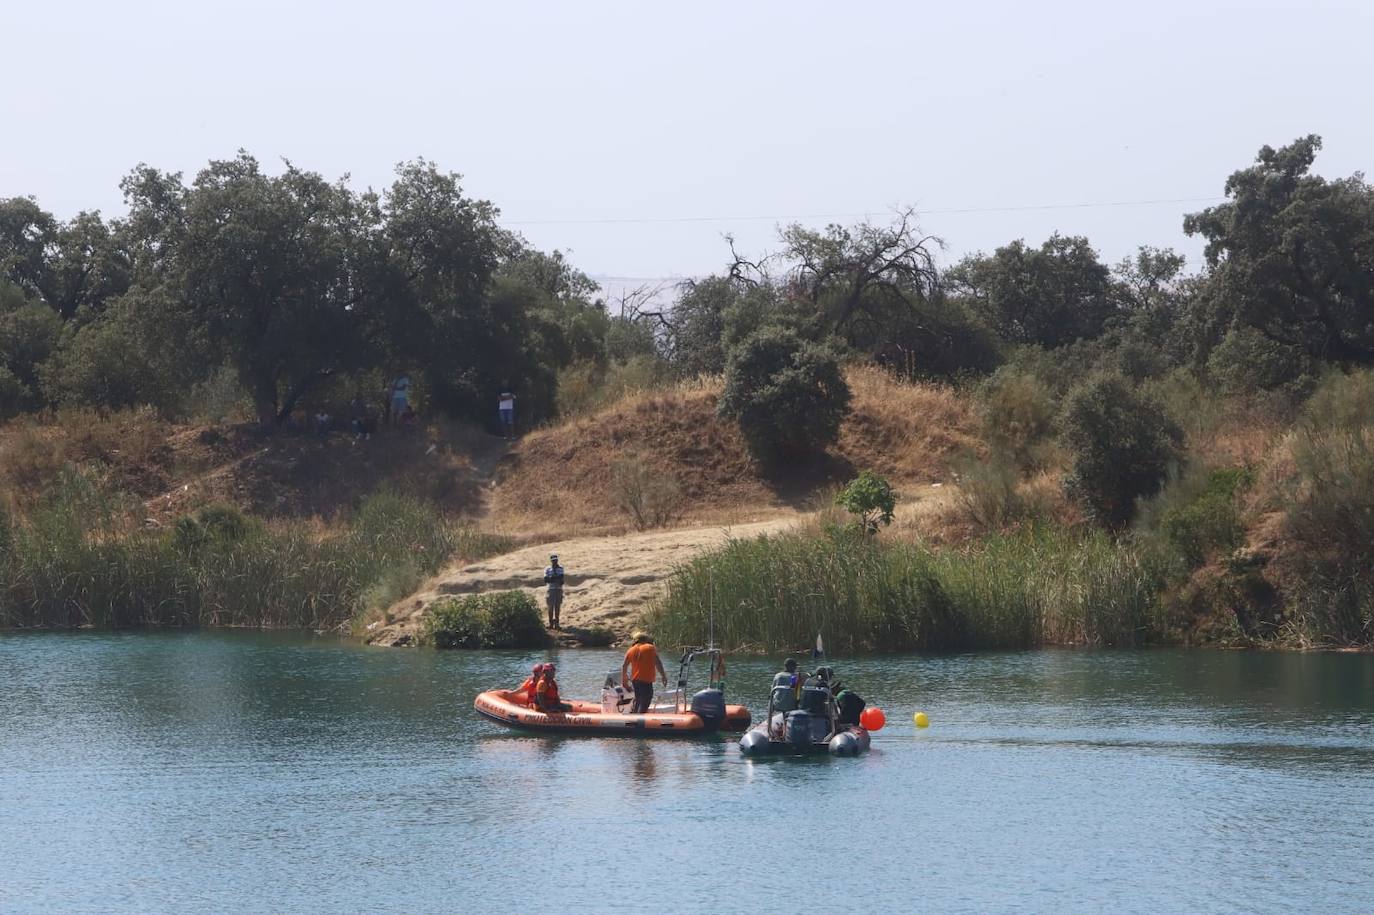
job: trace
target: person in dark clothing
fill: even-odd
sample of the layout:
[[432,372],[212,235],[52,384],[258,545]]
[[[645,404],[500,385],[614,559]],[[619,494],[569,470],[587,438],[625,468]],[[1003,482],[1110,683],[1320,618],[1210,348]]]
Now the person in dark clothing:
[[559,563],[559,557],[555,554],[550,556],[550,564],[544,572],[544,581],[547,586],[547,594],[546,598],[548,617],[548,628],[556,630],[560,628],[560,614],[563,597],[563,589],[565,577],[565,569]]
[[831,700],[830,683],[832,671],[830,667],[820,667],[803,685],[800,698],[802,709],[813,714],[825,714]]
[[865,700],[861,697],[850,687],[836,684],[838,690],[835,695],[835,701],[837,712],[837,719],[840,724],[855,725],[859,724],[861,714],[866,705]]

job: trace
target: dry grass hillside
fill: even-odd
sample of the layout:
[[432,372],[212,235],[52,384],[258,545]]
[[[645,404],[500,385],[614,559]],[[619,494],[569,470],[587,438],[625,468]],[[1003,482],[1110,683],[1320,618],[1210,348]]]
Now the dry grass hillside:
[[677,520],[686,523],[744,523],[813,507],[826,493],[864,469],[876,470],[900,485],[926,484],[947,479],[951,457],[961,450],[981,450],[976,418],[967,399],[942,386],[902,384],[877,369],[856,368],[847,374],[855,398],[836,445],[825,455],[769,476],[751,459],[736,425],[715,415],[720,381],[697,382],[675,388],[631,395],[591,416],[536,431],[522,439],[498,467],[492,505],[494,523],[503,530],[554,536],[566,531],[605,532],[624,530],[630,522],[616,501],[615,464],[629,459],[645,463],[657,476],[675,481],[682,493]]
[[149,523],[157,524],[210,503],[229,503],[257,516],[270,518],[333,517],[384,484],[434,501],[454,516],[475,516],[483,511],[486,479],[505,446],[500,440],[457,427],[385,429],[365,440],[344,432],[262,434],[253,424],[179,424],[161,420],[150,410],[111,412],[84,410],[17,419],[0,427],[0,503],[24,512],[44,493],[64,470],[77,469],[105,483],[111,489],[142,501]]

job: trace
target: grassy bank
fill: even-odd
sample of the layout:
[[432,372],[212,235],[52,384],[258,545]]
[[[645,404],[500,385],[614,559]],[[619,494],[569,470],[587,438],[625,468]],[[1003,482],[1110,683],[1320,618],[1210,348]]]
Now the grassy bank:
[[247,517],[230,507],[210,507],[161,529],[144,529],[135,509],[78,474],[67,474],[44,502],[22,520],[0,516],[0,627],[248,626],[325,629],[348,627],[357,616],[402,597],[450,558],[486,556],[505,547],[500,539],[449,524],[435,509],[415,499],[385,491],[365,499],[347,523],[326,527],[306,522],[270,524]]
[[785,650],[812,643],[817,632],[825,633],[827,647],[836,651],[1031,647],[1049,644],[1137,645],[1162,639],[1168,628],[1159,594],[1175,568],[1165,555],[1117,542],[1102,532],[1043,526],[989,537],[962,548],[932,549],[909,543],[888,543],[837,530],[738,540],[677,570],[664,601],[652,612],[652,625],[662,644],[696,644],[706,637],[713,606],[717,641],[734,650]]

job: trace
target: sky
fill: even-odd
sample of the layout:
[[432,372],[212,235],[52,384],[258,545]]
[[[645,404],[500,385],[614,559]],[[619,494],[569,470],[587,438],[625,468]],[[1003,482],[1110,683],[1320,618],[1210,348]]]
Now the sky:
[[944,263],[1021,238],[1035,245],[1054,232],[1085,235],[1111,263],[1146,245],[1177,247],[1197,266],[1202,245],[1182,234],[1182,216],[1216,202],[1230,173],[1252,162],[1259,148],[1315,132],[1325,139],[1315,170],[1333,178],[1374,167],[1374,2],[950,2],[517,2],[240,2],[225,4],[124,0],[120,3],[0,0],[0,33],[9,86],[0,96],[0,197],[31,195],[62,219],[86,209],[123,213],[118,180],[139,162],[190,175],[243,147],[275,170],[283,159],[362,188],[386,186],[397,162],[422,156],[463,175],[467,193],[496,203],[503,222],[541,249],[562,249],[590,275],[624,278],[686,277],[719,271],[727,260],[726,232],[749,254],[775,250],[779,225],[886,220],[897,206],[916,206],[923,230],[945,240]]

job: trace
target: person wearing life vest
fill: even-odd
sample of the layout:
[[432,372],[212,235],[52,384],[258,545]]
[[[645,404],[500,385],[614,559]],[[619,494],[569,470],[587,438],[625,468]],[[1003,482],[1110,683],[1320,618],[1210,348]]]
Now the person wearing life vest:
[[621,673],[622,685],[633,688],[635,698],[631,710],[631,714],[647,713],[652,700],[655,669],[661,678],[664,688],[668,684],[667,675],[651,638],[642,631],[637,631],[632,634],[632,645],[627,651],[623,660]]
[[544,667],[541,677],[535,688],[536,705],[538,709],[547,713],[566,712],[572,708],[569,704],[561,702],[557,684],[555,679],[556,669],[554,664],[548,663]]
[[772,683],[773,710],[780,712],[792,711],[797,708],[798,696],[802,681],[801,677],[798,672],[798,664],[795,659],[788,657],[784,663],[784,669],[776,674]]
[[531,676],[525,679],[521,685],[514,693],[524,693],[524,701],[529,705],[534,705],[535,689],[542,673],[545,665],[541,663],[533,665]]

